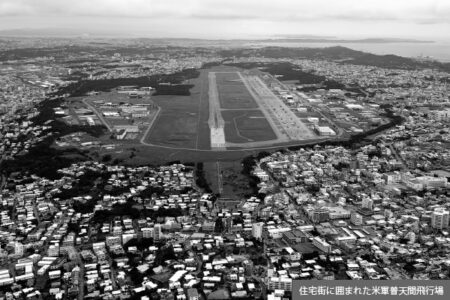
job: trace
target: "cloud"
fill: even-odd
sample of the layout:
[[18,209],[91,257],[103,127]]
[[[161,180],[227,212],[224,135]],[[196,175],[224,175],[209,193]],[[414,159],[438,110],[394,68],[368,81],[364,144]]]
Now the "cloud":
[[19,15],[32,15],[41,16],[55,15],[134,18],[171,18],[216,19],[257,19],[270,21],[291,20],[312,20],[333,19],[382,21],[386,20],[413,21],[417,19],[447,21],[450,16],[450,1],[444,0],[344,0],[251,0],[74,0],[0,0],[0,15],[4,16]]
[[167,34],[174,36],[239,36],[248,35],[259,36],[275,34],[297,34],[301,33],[343,35],[361,34],[378,36],[383,35],[414,35],[427,36],[435,34],[445,35],[450,29],[450,0],[445,0],[0,0],[0,29],[49,27],[94,29],[127,31],[132,33]]
[[24,1],[19,0],[15,1],[5,0],[0,0],[0,16],[12,16],[28,14],[33,13],[34,10],[33,7],[29,5]]
[[184,17],[196,19],[215,20],[260,20],[261,18],[257,16],[253,15],[245,14],[220,14],[212,13],[204,14],[194,13],[192,14]]

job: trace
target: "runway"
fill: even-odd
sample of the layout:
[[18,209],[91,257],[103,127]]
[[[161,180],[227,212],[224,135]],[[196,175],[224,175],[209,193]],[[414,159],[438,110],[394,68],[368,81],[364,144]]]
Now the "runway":
[[209,116],[208,123],[210,130],[211,148],[214,150],[222,150],[226,148],[225,134],[224,130],[225,122],[221,114],[221,111],[219,97],[216,80],[216,76],[214,72],[208,72],[209,94]]

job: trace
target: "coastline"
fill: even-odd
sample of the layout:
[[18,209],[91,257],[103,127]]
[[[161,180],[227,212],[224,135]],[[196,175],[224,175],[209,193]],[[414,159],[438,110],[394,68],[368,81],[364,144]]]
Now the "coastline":
[[425,57],[429,57],[432,59],[445,63],[450,62],[450,41],[437,41],[433,43],[415,43],[413,42],[409,43],[403,42],[395,43],[397,42],[387,43],[364,43],[360,42],[356,43],[340,42],[262,42],[248,43],[243,46],[256,47],[273,46],[295,48],[293,47],[321,48],[339,46],[346,47],[354,50],[366,52],[378,55],[387,55],[392,54],[410,58]]

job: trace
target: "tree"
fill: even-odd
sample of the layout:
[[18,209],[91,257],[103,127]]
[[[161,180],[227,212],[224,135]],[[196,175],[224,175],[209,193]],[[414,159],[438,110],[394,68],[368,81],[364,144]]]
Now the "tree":
[[197,163],[195,172],[196,178],[196,185],[201,188],[205,190],[205,192],[210,193],[212,192],[208,182],[207,182],[203,168],[203,163],[199,162],[200,163]]
[[135,246],[139,249],[142,250],[147,248],[153,245],[154,243],[153,238],[143,238],[139,240],[137,239],[132,239],[125,244],[124,245],[125,248],[132,247],[130,246]]
[[215,222],[215,226],[214,231],[217,233],[222,233],[224,231],[224,227],[223,222],[221,218],[217,218]]
[[161,247],[156,251],[154,265],[157,266],[162,265],[165,261],[170,260],[176,259],[175,253],[173,248],[170,244],[170,246]]
[[110,154],[107,154],[102,157],[102,162],[106,162],[104,163],[111,161],[112,157]]
[[132,282],[136,285],[140,285],[142,283],[144,276],[144,275],[139,272],[136,268],[133,268],[129,273],[130,278]]

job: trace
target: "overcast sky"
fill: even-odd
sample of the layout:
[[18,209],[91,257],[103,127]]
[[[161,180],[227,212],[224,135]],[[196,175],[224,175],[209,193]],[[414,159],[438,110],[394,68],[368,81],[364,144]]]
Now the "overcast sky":
[[210,38],[255,38],[289,34],[294,35],[304,34],[334,36],[345,38],[376,37],[395,37],[434,40],[450,39],[450,0],[271,0],[0,0],[0,30],[29,28],[33,29],[46,28],[78,29],[84,32],[99,32],[125,34],[132,36]]

